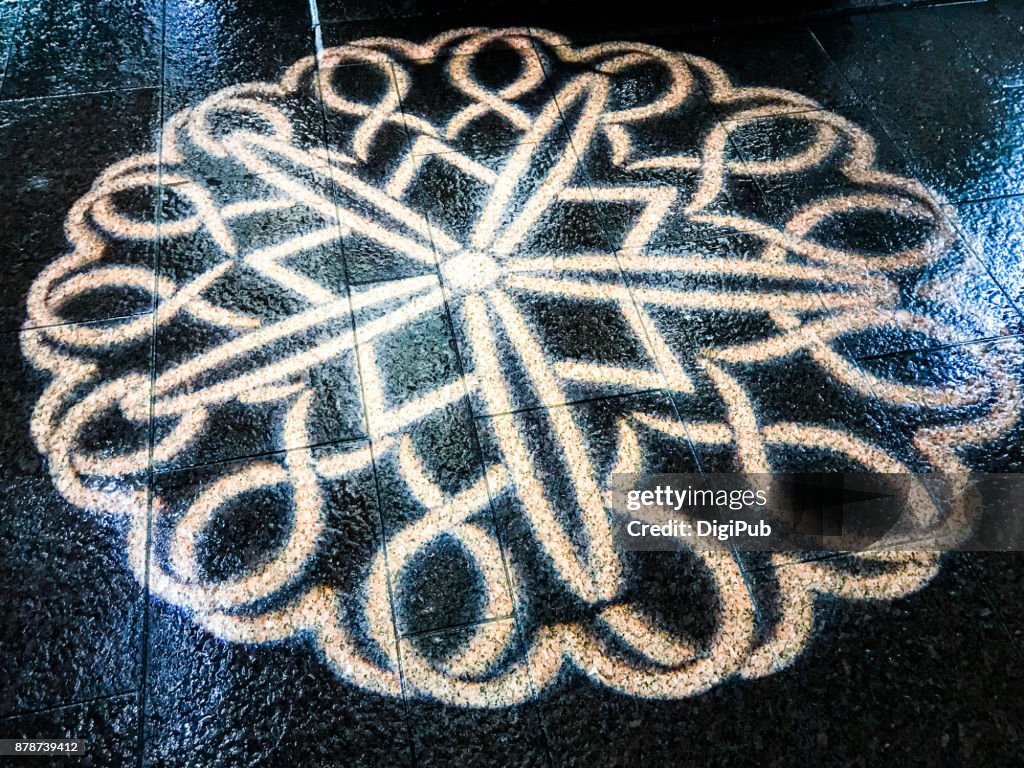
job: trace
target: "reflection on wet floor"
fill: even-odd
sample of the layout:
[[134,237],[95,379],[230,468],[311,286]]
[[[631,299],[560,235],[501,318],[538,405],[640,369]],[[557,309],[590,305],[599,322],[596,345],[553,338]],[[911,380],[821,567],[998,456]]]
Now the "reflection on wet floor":
[[813,17],[630,29],[533,8],[418,15],[414,4],[281,3],[152,1],[88,4],[24,0],[0,3],[0,161],[3,167],[3,420],[4,680],[0,736],[81,736],[97,765],[636,765],[1011,764],[1019,749],[1021,559],[1016,555],[921,554],[820,558],[701,552],[623,553],[611,538],[605,495],[616,472],[820,471],[1021,472],[1024,461],[1021,236],[1024,189],[1024,10],[1012,0]]

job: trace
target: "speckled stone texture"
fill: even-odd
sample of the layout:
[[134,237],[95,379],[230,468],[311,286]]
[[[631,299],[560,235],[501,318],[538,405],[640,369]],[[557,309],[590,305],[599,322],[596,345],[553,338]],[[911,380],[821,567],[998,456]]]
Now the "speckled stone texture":
[[[761,460],[777,470],[844,471],[884,457],[916,472],[954,465],[989,472],[1024,472],[1024,4],[1019,0],[899,5],[885,0],[769,3],[753,17],[731,2],[706,7],[643,1],[604,13],[581,2],[424,0],[0,0],[0,721],[0,738],[79,738],[89,744],[80,766],[309,767],[959,766],[1018,767],[1024,750],[1024,553],[951,553],[885,562],[827,554],[616,552],[601,540],[604,479],[639,462],[651,473],[735,471]],[[679,83],[652,63],[650,51],[679,53],[688,95],[674,108],[597,135],[607,114],[649,104]],[[516,29],[476,50],[436,36],[475,25]],[[598,120],[572,84],[610,84]],[[628,40],[623,61],[584,47]],[[877,264],[920,250],[928,257],[895,269]],[[0,758],[4,765],[54,765],[51,758]],[[491,212],[487,204],[507,176],[508,200]],[[54,290],[46,281],[81,254]]]

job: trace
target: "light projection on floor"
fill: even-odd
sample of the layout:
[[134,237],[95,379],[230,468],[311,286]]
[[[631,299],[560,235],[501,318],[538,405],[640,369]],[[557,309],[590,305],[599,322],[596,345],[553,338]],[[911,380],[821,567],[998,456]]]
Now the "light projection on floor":
[[964,469],[956,450],[997,438],[1015,424],[1021,395],[1005,361],[984,344],[965,347],[973,382],[919,381],[859,361],[857,344],[927,338],[939,344],[992,333],[946,300],[965,279],[959,268],[927,272],[951,259],[955,231],[932,194],[914,180],[879,169],[874,140],[850,121],[802,96],[778,89],[738,87],[709,60],[630,41],[581,46],[547,31],[462,29],[419,44],[392,38],[367,38],[297,62],[276,82],[232,86],[169,119],[158,153],[130,157],[106,170],[67,216],[70,249],[39,276],[31,291],[23,352],[53,378],[36,405],[31,431],[61,493],[81,509],[125,520],[128,563],[155,596],[230,643],[306,643],[343,681],[382,694],[430,697],[466,706],[507,706],[532,698],[566,675],[581,675],[625,694],[656,698],[692,697],[729,679],[769,676],[797,659],[814,627],[816,598],[892,600],[923,587],[940,568],[936,554],[889,553],[808,562],[776,553],[762,562],[763,592],[731,550],[661,556],[657,589],[637,555],[617,550],[611,533],[607,492],[614,473],[701,467],[759,472],[815,466],[956,473]]

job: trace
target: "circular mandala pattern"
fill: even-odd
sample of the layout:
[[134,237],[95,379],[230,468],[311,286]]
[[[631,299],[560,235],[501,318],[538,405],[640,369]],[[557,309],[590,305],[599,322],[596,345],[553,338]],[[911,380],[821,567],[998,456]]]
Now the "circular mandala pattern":
[[[62,494],[77,506],[127,519],[129,562],[152,592],[230,642],[310,642],[337,676],[374,692],[428,696],[471,706],[506,706],[533,697],[570,669],[627,694],[649,697],[693,696],[728,678],[765,676],[795,660],[812,630],[815,595],[887,600],[919,589],[937,572],[937,556],[891,553],[808,562],[776,554],[763,562],[771,583],[765,594],[749,588],[735,552],[659,554],[658,566],[614,546],[607,502],[612,474],[680,468],[692,449],[703,466],[759,472],[815,466],[956,473],[964,468],[955,450],[1004,434],[1015,421],[1021,394],[1002,362],[979,347],[971,361],[991,389],[910,380],[858,363],[857,343],[881,333],[955,341],[955,330],[925,309],[903,306],[902,288],[949,256],[952,228],[928,189],[876,167],[876,143],[852,122],[791,91],[737,87],[708,60],[627,41],[579,47],[555,33],[522,29],[462,29],[421,44],[390,38],[364,39],[295,63],[278,82],[232,86],[171,118],[158,153],[131,157],[105,171],[67,217],[71,250],[41,274],[31,290],[24,353],[53,379],[34,410],[33,435]],[[408,627],[417,607],[440,601],[444,579],[458,573],[466,611],[462,628],[435,636]],[[275,453],[219,464],[241,424],[249,424]],[[875,429],[889,406],[924,414],[899,446]],[[833,392],[850,424],[817,414],[792,384],[797,370],[811,392]],[[123,317],[96,323],[73,322],[99,299],[124,302]],[[923,528],[939,524],[927,501],[919,500]],[[157,278],[147,261],[159,242]]]

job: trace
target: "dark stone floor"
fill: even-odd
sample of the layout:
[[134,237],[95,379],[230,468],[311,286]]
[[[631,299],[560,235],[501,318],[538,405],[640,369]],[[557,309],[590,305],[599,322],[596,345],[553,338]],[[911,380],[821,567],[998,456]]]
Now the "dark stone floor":
[[[88,756],[59,759],[90,766],[1021,766],[1024,748],[1024,554],[946,553],[935,569],[910,558],[883,564],[836,558],[606,554],[600,543],[601,483],[634,452],[654,471],[881,468],[1024,472],[1024,2],[1014,0],[891,7],[884,3],[798,3],[751,19],[729,9],[661,16],[645,2],[607,14],[578,3],[419,3],[414,0],[0,0],[0,416],[0,738],[85,738]],[[444,31],[478,25],[513,31],[438,38]],[[676,89],[679,102],[639,114]],[[47,758],[0,758],[28,767]]]

